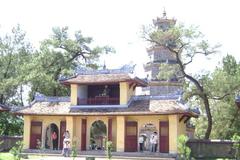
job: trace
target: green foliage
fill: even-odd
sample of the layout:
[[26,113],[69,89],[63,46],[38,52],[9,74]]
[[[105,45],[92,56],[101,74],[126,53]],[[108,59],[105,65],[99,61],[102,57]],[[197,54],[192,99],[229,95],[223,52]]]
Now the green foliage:
[[106,144],[106,154],[108,158],[108,160],[111,160],[112,158],[113,145],[111,141],[107,141]]
[[50,96],[65,96],[70,94],[69,89],[63,86],[59,83],[59,78],[64,77],[68,77],[74,74],[75,68],[83,66],[92,67],[96,68],[98,66],[97,61],[99,57],[102,53],[107,53],[113,51],[110,47],[104,46],[106,47],[92,47],[92,38],[88,37],[84,37],[80,31],[75,32],[74,37],[75,38],[71,38],[67,27],[59,28],[61,27],[54,27],[53,30],[53,35],[49,38],[42,41],[39,51],[36,52],[32,60],[32,63],[27,64],[25,67],[25,71],[27,71],[29,75],[25,78],[30,84],[32,89],[31,92],[31,99],[36,92],[38,92]]
[[21,29],[19,25],[12,29],[12,31],[10,34],[6,34],[2,36],[0,36],[0,103],[5,104],[7,103],[22,104],[22,92],[21,87],[24,83],[23,82],[23,77],[21,67],[24,64],[30,62],[31,58],[32,49],[30,43],[25,40],[25,37],[26,33],[22,30]]
[[22,135],[23,133],[23,121],[22,117],[17,116],[13,115],[8,112],[3,112],[1,113],[0,114],[0,135],[13,135],[11,136],[18,135]]
[[[170,60],[175,60],[176,63],[174,67],[167,62],[159,67],[159,71],[164,71],[159,74],[160,79],[163,78],[163,80],[168,80],[173,78],[181,82],[185,81],[184,91],[186,100],[190,101],[191,97],[192,98],[202,101],[204,103],[200,103],[203,107],[206,112],[207,120],[207,127],[204,138],[208,139],[211,133],[212,127],[212,119],[210,107],[209,102],[208,92],[205,88],[204,83],[201,82],[207,76],[201,73],[195,75],[187,72],[187,66],[189,66],[197,56],[206,56],[211,55],[217,52],[217,49],[220,45],[211,46],[200,31],[198,31],[196,27],[191,26],[187,27],[182,24],[176,24],[170,20],[165,23],[165,27],[155,22],[155,26],[145,27],[143,30],[143,36],[146,41],[153,47],[160,47],[166,51],[167,59]],[[166,71],[168,73],[163,73]]]
[[77,150],[77,141],[75,141],[77,140],[73,141],[72,148],[72,153],[71,154],[73,158],[73,160],[75,160],[75,158],[76,158],[78,153]]
[[171,64],[163,63],[162,64],[161,63],[159,67],[161,71],[160,73],[159,71],[158,78],[158,79],[163,80],[171,81],[169,80],[173,79],[177,79],[177,76],[180,76],[181,73],[180,72],[179,67],[180,66]]
[[234,134],[234,137],[233,135],[232,140],[236,143],[233,144],[233,148],[235,151],[235,156],[236,160],[240,160],[240,135]]
[[14,160],[21,160],[21,156],[23,149],[23,142],[22,141],[18,141],[14,147],[10,150],[10,153],[14,156]]
[[102,137],[106,136],[106,130],[107,132],[106,125],[101,121],[95,121],[92,125],[90,131],[90,136],[93,140],[94,139],[100,136],[104,136]]
[[179,159],[182,160],[189,160],[191,159],[190,154],[191,154],[191,150],[186,144],[188,140],[188,137],[184,135],[180,135],[178,138],[178,146],[177,144],[178,149]]
[[[235,96],[239,94],[240,85],[240,64],[236,61],[234,57],[230,55],[223,58],[221,65],[216,68],[213,73],[210,74],[202,80],[203,85],[204,84],[206,92],[208,92],[210,99],[211,108],[213,119],[213,128],[211,138],[218,139],[229,139],[236,133],[240,134],[240,123],[239,110],[236,106],[235,100]],[[199,137],[203,137],[203,130],[206,126],[204,114],[205,114],[203,111],[202,117],[200,117],[196,125],[196,133]]]

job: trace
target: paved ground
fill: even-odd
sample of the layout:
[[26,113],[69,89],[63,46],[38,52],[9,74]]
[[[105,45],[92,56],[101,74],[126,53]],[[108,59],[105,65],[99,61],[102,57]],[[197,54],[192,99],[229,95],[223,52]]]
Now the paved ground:
[[[143,152],[112,152],[113,156],[112,160],[174,160],[174,155],[161,153]],[[69,160],[74,158],[70,157],[72,158],[63,157],[60,150],[56,151],[50,150],[46,150],[39,152],[39,150],[25,150],[25,154],[26,153],[30,155],[43,155],[40,153],[44,153],[45,156],[40,160]],[[103,151],[79,151],[78,154],[79,156],[74,160],[86,160],[86,157],[98,157],[94,159],[97,160],[106,160],[105,152]]]
[[[141,158],[139,159],[139,157],[137,158],[130,158],[124,157],[126,158],[120,158],[122,159],[116,158],[112,158],[112,160],[170,160],[174,160],[175,159],[169,158]],[[71,157],[61,157],[57,156],[59,157],[53,156],[49,156],[51,157],[44,157],[35,159],[38,160],[73,160],[73,158]],[[74,160],[86,160],[86,158],[82,157],[78,157]],[[95,160],[106,160],[106,158],[95,158]]]

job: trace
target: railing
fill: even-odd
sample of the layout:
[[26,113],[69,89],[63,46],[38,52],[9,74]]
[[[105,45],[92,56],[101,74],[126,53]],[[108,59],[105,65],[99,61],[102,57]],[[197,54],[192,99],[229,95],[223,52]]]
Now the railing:
[[88,98],[84,99],[78,98],[78,105],[119,105],[119,98],[115,98],[114,96],[114,98],[106,96],[97,96],[94,98]]

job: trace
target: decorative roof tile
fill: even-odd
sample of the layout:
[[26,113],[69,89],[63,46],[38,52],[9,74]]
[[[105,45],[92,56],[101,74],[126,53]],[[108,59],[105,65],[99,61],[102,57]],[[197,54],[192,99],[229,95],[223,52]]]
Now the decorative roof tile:
[[9,111],[11,109],[5,105],[1,104],[0,105],[0,112],[3,111]]
[[127,74],[99,74],[95,75],[79,75],[66,80],[62,80],[61,83],[66,84],[76,83],[79,84],[94,84],[111,83],[116,83],[130,81],[134,82],[140,86],[147,86],[147,82],[136,77],[131,76],[133,75]]
[[177,100],[171,99],[168,100],[164,99],[152,100],[148,98],[142,99],[134,99],[128,107],[123,107],[115,108],[117,107],[112,108],[108,108],[107,106],[103,107],[91,108],[81,108],[81,106],[75,107],[71,107],[70,102],[50,102],[36,101],[30,106],[22,109],[15,112],[16,114],[39,115],[86,115],[84,116],[93,115],[156,115],[179,114],[188,114],[192,116],[197,117],[198,115],[190,110],[185,106],[177,102]]

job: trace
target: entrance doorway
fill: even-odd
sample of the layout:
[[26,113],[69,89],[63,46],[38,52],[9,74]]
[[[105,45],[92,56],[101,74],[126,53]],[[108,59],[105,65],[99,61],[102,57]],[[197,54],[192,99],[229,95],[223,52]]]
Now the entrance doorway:
[[160,143],[159,141],[160,146],[159,151],[162,153],[169,153],[169,122],[167,121],[160,121],[160,133],[159,135],[160,139],[159,137]]
[[59,147],[58,141],[59,137],[59,130],[56,124],[52,123],[46,128],[45,139],[45,148],[48,149],[57,150]]
[[107,133],[107,128],[103,121],[99,120],[97,121],[95,121],[92,125],[90,131],[90,149],[93,150],[103,150],[105,149],[105,145]]
[[151,123],[146,123],[148,124],[144,124],[140,129],[139,136],[143,136],[144,138],[143,152],[144,151],[151,151],[152,146],[151,145],[150,141],[151,137],[154,133],[157,133],[157,129],[155,125]]
[[135,121],[128,121],[126,122],[125,123],[125,152],[136,152],[137,150],[137,136],[138,131],[137,127],[138,129],[137,122]]
[[41,147],[39,143],[41,143],[42,137],[42,122],[36,121],[32,121],[31,124],[30,139],[30,149],[39,149],[37,148]]

